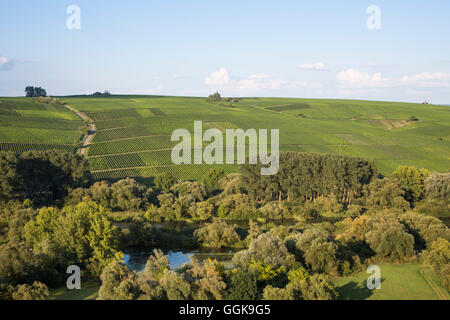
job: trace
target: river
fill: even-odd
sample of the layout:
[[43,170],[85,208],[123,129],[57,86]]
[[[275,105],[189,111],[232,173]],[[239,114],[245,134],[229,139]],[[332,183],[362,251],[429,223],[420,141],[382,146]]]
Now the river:
[[[184,264],[190,262],[190,258],[193,256],[199,260],[211,259],[215,259],[223,264],[227,268],[231,268],[233,265],[231,260],[236,251],[230,250],[222,250],[201,248],[197,250],[174,250],[164,251],[165,254],[169,256],[169,260],[171,269],[175,270]],[[153,249],[131,249],[125,251],[123,260],[131,270],[142,271],[145,267],[146,262],[153,252]]]

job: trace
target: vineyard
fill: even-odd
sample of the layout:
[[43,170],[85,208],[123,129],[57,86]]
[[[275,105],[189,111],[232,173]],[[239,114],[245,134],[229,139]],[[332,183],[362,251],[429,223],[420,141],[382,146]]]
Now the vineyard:
[[[106,155],[110,154],[125,153],[136,152],[144,150],[148,150],[169,148],[174,145],[170,140],[170,136],[150,136],[148,137],[120,140],[105,142],[93,143],[89,148],[88,154],[91,156]],[[97,134],[100,134],[105,131],[101,131]]]
[[[82,97],[66,99],[69,104],[84,112],[95,121],[97,132],[88,150],[89,165],[96,179],[116,179],[126,177],[151,177],[160,172],[169,171],[181,179],[200,179],[209,166],[205,165],[173,165],[171,158],[171,150],[176,143],[169,140],[174,129],[184,128],[192,132],[194,120],[203,120],[203,129],[216,128],[222,131],[231,128],[280,129],[280,150],[340,154],[374,159],[381,173],[388,175],[400,164],[414,165],[438,171],[447,171],[450,166],[450,148],[449,106],[426,106],[417,104],[362,101],[261,98],[243,98],[232,108],[208,103],[202,98],[137,96],[118,96],[109,99]],[[399,120],[405,121],[407,126],[392,129],[385,125]],[[228,172],[236,171],[236,165],[218,165]],[[406,121],[413,115],[421,120],[412,124]]]
[[[185,129],[193,134],[194,121],[203,120],[203,132],[214,127],[224,133],[226,129],[280,129],[280,151],[312,152],[347,155],[373,159],[382,174],[389,175],[400,164],[427,168],[434,171],[444,172],[450,169],[450,107],[444,106],[370,101],[275,98],[242,98],[231,107],[208,103],[205,98],[148,96],[113,96],[109,98],[81,96],[62,98],[62,102],[83,113],[95,123],[96,131],[86,151],[89,167],[95,179],[118,179],[127,177],[150,178],[161,172],[170,172],[180,179],[200,179],[210,167],[221,167],[226,172],[237,171],[236,165],[174,165],[171,159],[172,149],[177,142],[171,142],[171,134],[176,129]],[[0,98],[0,150],[15,151],[59,149],[74,152],[84,139],[85,125],[74,113],[63,106],[37,103],[31,99]],[[203,148],[209,143],[203,141]],[[412,116],[419,120],[411,121]]]
[[69,152],[74,154],[77,149],[77,146],[73,145],[55,144],[23,143],[0,142],[0,150],[2,151],[13,152],[19,154],[28,151],[37,150],[35,151],[58,150]]
[[17,153],[34,150],[42,151],[49,150],[60,150],[75,153],[83,138],[85,125],[77,116],[60,104],[39,103],[36,99],[28,98],[0,98],[0,151],[5,151]]
[[95,171],[93,173],[94,178],[98,180],[120,179],[124,177],[153,177],[159,173],[168,172],[175,176],[181,180],[188,180],[202,177],[206,171],[212,168],[221,168],[226,174],[231,173],[236,171],[235,167],[231,165],[182,165],[177,166],[171,165],[158,165],[160,166],[142,168],[126,169],[115,170]]

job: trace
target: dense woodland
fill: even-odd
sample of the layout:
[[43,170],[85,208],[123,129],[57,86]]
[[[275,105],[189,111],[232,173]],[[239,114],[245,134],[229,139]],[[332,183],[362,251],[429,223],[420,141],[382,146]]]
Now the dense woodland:
[[[93,181],[82,156],[56,151],[18,153],[0,153],[0,299],[46,299],[51,288],[65,286],[67,266],[75,264],[81,267],[84,278],[100,282],[99,299],[337,299],[338,295],[331,278],[364,272],[367,266],[376,263],[421,263],[431,265],[441,284],[450,290],[450,230],[439,218],[449,217],[450,208],[450,173],[434,173],[414,167],[400,166],[388,178],[378,175],[375,165],[367,160],[342,156],[296,153],[281,153],[280,170],[276,176],[260,176],[258,166],[242,165],[238,174],[224,175],[223,171],[214,168],[207,172],[201,181],[179,181],[166,172],[154,177],[152,185],[145,185],[132,178],[116,181]],[[170,269],[168,257],[159,249],[171,245],[193,247],[235,248],[241,250],[233,256],[234,268],[228,269],[215,260],[193,261],[176,270]],[[155,251],[142,272],[131,271],[122,261],[124,248],[149,247]],[[176,233],[153,227],[158,221],[198,221],[201,226]],[[249,220],[248,228],[237,227],[233,220]],[[293,220],[292,226],[276,225],[273,220]]]

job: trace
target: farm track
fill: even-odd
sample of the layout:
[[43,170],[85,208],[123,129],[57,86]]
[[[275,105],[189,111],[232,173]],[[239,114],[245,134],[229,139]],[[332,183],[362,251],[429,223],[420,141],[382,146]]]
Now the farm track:
[[80,155],[85,155],[87,148],[88,147],[96,132],[96,126],[94,122],[84,113],[77,110],[73,108],[68,105],[64,105],[66,108],[74,113],[85,122],[88,122],[89,128],[88,134],[83,143],[79,151]]
[[448,300],[446,296],[442,293],[439,287],[437,287],[433,280],[424,272],[430,269],[428,268],[423,268],[419,270],[420,275],[424,278],[427,283],[432,289],[435,293],[437,297],[441,300]]

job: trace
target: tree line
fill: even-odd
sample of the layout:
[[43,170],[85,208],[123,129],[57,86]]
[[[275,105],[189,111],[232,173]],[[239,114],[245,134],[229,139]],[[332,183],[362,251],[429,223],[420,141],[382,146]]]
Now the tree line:
[[280,156],[280,165],[279,172],[272,176],[263,176],[259,175],[261,165],[246,164],[241,166],[240,171],[242,175],[242,183],[247,193],[251,199],[256,201],[269,200],[294,200],[312,201],[321,196],[328,196],[332,194],[342,203],[349,204],[355,197],[360,196],[364,185],[369,184],[376,176],[376,169],[374,163],[363,159],[337,155],[329,155],[288,152],[282,152]]

